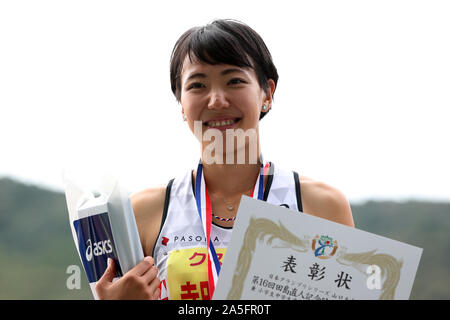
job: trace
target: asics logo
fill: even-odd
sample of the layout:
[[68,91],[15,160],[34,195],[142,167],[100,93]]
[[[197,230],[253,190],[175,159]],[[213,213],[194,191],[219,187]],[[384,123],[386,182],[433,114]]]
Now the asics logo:
[[95,256],[100,256],[104,254],[111,253],[112,249],[111,240],[106,240],[92,243],[90,239],[88,239],[86,243],[87,247],[86,252],[86,257],[87,261],[91,261],[94,255]]

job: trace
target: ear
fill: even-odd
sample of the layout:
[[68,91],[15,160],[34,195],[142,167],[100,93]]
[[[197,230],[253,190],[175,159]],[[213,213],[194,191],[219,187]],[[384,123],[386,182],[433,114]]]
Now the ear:
[[270,110],[273,100],[273,94],[275,90],[276,86],[274,81],[271,79],[269,79],[268,82],[268,88],[265,92],[265,97],[263,103],[264,105],[265,103],[268,107],[268,109],[266,111]]

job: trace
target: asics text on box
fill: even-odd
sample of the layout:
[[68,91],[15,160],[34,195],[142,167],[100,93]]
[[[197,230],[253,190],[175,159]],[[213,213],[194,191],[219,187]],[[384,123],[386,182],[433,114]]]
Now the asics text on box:
[[99,214],[90,216],[74,221],[74,228],[75,228],[78,240],[80,254],[89,282],[96,282],[101,278],[107,267],[107,259],[110,258],[114,260],[116,268],[116,277],[121,277],[122,273],[117,255],[117,252],[115,247],[107,212]]

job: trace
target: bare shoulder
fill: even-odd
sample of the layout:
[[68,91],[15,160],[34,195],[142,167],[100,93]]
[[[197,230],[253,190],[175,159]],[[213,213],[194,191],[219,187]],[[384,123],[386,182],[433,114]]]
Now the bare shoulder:
[[151,255],[157,237],[160,229],[164,207],[165,199],[166,187],[165,185],[146,189],[133,194],[130,197],[141,241],[145,256]]
[[131,195],[131,200],[134,211],[136,216],[143,217],[148,217],[149,209],[163,207],[164,205],[166,189],[166,185],[161,185],[156,187],[146,189],[135,193]]
[[349,202],[345,195],[337,189],[323,182],[317,181],[307,177],[301,176],[299,178],[303,208],[304,212],[318,217],[326,219],[349,226],[354,227],[354,223]]

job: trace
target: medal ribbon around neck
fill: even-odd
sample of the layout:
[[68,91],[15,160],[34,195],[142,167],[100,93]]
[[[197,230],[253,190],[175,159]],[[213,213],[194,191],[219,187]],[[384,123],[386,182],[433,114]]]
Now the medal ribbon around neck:
[[[214,293],[215,287],[221,268],[220,263],[213,244],[211,238],[212,212],[210,199],[206,187],[203,174],[203,170],[201,160],[200,160],[198,165],[196,179],[195,192],[197,208],[202,224],[203,229],[206,237],[208,258],[208,278],[209,296],[211,300]],[[253,191],[250,197],[263,200],[264,188],[264,175],[266,175],[269,167],[269,163],[264,164],[262,154],[260,158],[261,165],[259,174]]]

